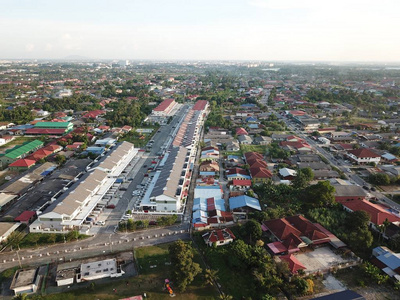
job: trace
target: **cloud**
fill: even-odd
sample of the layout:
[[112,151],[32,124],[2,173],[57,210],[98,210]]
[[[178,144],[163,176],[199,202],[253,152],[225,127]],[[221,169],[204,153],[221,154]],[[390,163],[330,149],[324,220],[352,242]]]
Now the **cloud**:
[[27,52],[31,52],[35,49],[35,45],[31,43],[25,45],[25,49]]

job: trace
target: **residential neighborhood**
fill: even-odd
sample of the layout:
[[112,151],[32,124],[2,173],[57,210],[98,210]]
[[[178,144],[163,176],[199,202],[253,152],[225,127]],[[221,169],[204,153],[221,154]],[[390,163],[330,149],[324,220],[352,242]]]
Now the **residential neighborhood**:
[[[61,63],[52,61],[30,62],[0,61],[0,227],[2,287],[1,294],[5,300],[24,294],[44,300],[51,295],[86,292],[96,296],[96,288],[107,287],[114,300],[134,294],[169,297],[170,291],[182,299],[201,299],[202,293],[212,299],[288,299],[309,299],[348,294],[350,299],[399,299],[400,275],[398,257],[400,250],[400,153],[397,116],[400,102],[399,85],[400,72],[382,67],[372,79],[365,70],[355,77],[356,66],[342,66],[279,64],[271,71],[269,64],[225,63],[170,63],[110,61]],[[192,271],[178,277],[179,263],[187,263]],[[183,253],[191,258],[184,262],[175,258]]]

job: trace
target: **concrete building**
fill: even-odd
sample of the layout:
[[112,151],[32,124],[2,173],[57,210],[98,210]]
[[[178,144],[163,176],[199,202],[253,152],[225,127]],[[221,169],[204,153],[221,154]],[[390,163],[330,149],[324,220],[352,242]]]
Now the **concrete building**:
[[0,222],[0,243],[6,240],[7,240],[8,236],[13,232],[21,225],[20,223],[6,222]]
[[111,277],[112,278],[118,277],[122,276],[125,272],[118,266],[116,258],[112,259],[109,259],[81,264],[80,270],[80,274],[78,274],[77,278],[77,282],[88,281]]
[[31,294],[36,292],[37,291],[40,279],[40,276],[38,276],[38,268],[34,269],[23,269],[17,270],[15,274],[11,284],[10,289],[13,290],[15,295],[24,294]]
[[163,117],[168,116],[175,106],[177,104],[174,99],[165,99],[164,101],[160,103],[157,107],[152,110],[152,114],[155,116],[161,116]]
[[136,155],[138,150],[133,147],[133,143],[123,142],[113,149],[110,154],[89,169],[85,175],[58,198],[39,216],[37,220],[30,225],[30,232],[42,232],[46,233],[59,232],[67,232],[73,230],[82,230],[83,224],[90,215],[100,201],[114,183],[117,178]]

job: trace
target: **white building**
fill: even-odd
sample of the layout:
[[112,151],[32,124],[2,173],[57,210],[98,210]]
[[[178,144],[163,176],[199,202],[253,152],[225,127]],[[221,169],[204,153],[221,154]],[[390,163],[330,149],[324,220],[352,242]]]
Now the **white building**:
[[40,276],[38,276],[38,270],[37,268],[35,269],[23,269],[17,270],[15,274],[11,284],[10,289],[13,290],[15,295],[24,294],[31,294],[36,292],[39,284],[40,278]]
[[123,142],[93,168],[88,170],[86,174],[57,199],[40,215],[37,220],[30,225],[30,231],[47,233],[58,232],[67,232],[73,230],[81,230],[83,224],[95,209],[97,205],[114,183],[116,178],[119,176],[138,152],[131,143]]
[[113,259],[109,259],[87,263],[81,264],[80,270],[80,274],[78,275],[77,282],[96,280],[98,279],[110,277],[113,278],[122,276],[125,272],[119,267],[115,258]]

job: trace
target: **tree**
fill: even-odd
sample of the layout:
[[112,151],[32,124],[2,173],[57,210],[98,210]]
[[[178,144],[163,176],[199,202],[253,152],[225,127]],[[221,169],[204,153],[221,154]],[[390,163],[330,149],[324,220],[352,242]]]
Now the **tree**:
[[353,231],[349,234],[348,238],[348,242],[350,246],[354,251],[361,251],[359,252],[365,251],[371,246],[373,241],[373,237],[371,233],[368,229],[369,228],[361,228],[361,229]]
[[299,190],[303,189],[307,187],[310,181],[314,179],[314,174],[311,168],[307,167],[308,168],[303,168],[298,170],[297,175],[293,181],[293,185],[295,189]]
[[27,300],[28,298],[27,294],[25,293],[21,293],[23,294],[19,294],[13,297],[12,299],[15,300]]
[[55,156],[55,161],[60,165],[64,164],[66,161],[66,157],[63,155],[58,154],[58,155]]
[[255,241],[260,239],[262,235],[262,231],[260,223],[253,219],[251,219],[246,223],[245,223],[241,229],[243,235],[249,237],[250,243],[253,241],[255,242]]
[[368,225],[370,221],[370,216],[367,212],[360,210],[359,211],[355,211],[347,215],[346,219],[346,223],[349,228],[356,229],[361,229],[368,228]]
[[217,281],[219,279],[218,276],[218,270],[214,270],[206,268],[204,272],[204,285],[209,285],[213,286],[215,281]]
[[301,196],[302,199],[308,206],[315,207],[332,206],[335,202],[335,198],[334,196],[335,190],[334,186],[331,185],[329,181],[320,181],[316,184],[308,187],[304,190],[304,192]]
[[371,182],[372,184],[381,185],[389,185],[390,183],[390,178],[387,174],[383,173],[375,173],[377,174],[372,174],[368,176],[369,182]]
[[174,280],[177,284],[178,289],[182,291],[182,292],[186,290],[186,288],[202,270],[199,264],[194,262],[193,261],[194,254],[193,253],[193,249],[190,244],[184,242],[180,240],[169,246],[169,253],[171,261],[172,266],[172,275]]

